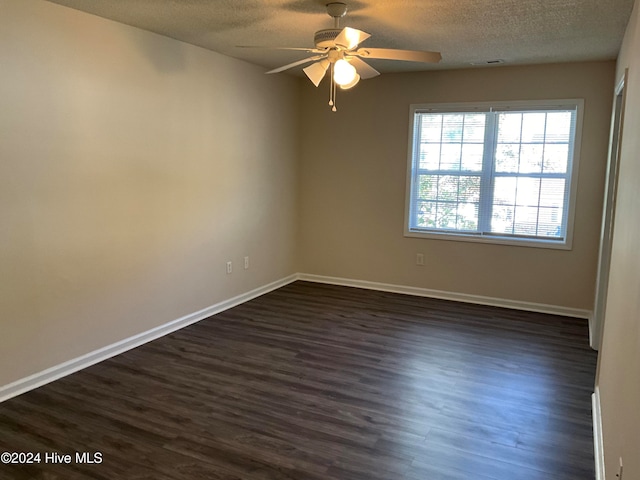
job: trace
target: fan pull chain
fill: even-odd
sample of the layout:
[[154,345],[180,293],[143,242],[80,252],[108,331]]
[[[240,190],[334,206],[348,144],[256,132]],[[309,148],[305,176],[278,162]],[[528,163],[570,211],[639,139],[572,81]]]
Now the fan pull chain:
[[336,94],[337,90],[335,89],[337,88],[335,83],[333,81],[332,83],[333,97],[333,101],[332,112],[336,112],[337,111],[336,102]]
[[334,64],[332,63],[330,67],[330,91],[329,106],[333,107],[330,109],[334,112],[338,111],[337,110],[335,104],[336,91],[335,87],[334,78]]
[[330,89],[329,102],[329,106],[333,106],[334,102],[333,101],[333,64],[331,64],[330,69],[330,83],[329,81]]

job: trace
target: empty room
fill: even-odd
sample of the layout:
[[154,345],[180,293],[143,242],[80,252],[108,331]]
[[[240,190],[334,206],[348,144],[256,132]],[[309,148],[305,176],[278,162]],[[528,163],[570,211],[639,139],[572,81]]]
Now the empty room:
[[376,1],[276,0],[0,0],[0,480],[34,479],[417,480],[640,480],[640,109],[640,7],[635,0]]

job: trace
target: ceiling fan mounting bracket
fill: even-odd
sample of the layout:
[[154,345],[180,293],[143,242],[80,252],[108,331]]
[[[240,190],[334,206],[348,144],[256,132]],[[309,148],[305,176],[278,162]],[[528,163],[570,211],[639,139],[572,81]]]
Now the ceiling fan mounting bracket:
[[347,13],[347,5],[342,2],[332,2],[326,4],[327,13],[333,18],[337,20],[342,17]]
[[320,30],[314,33],[314,43],[316,48],[319,49],[336,48],[335,40],[342,31],[339,24],[340,23],[340,19],[346,15],[348,8],[346,3],[340,2],[331,2],[326,4],[327,14],[334,19],[334,28]]

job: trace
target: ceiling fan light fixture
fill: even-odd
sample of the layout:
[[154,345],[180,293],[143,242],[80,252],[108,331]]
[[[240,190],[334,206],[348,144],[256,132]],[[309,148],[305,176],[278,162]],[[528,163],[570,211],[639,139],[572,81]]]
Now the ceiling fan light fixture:
[[337,36],[335,39],[335,44],[338,46],[348,50],[351,50],[355,48],[362,42],[370,37],[370,34],[367,33],[360,30],[348,27],[345,27]]
[[340,88],[343,90],[347,90],[353,87],[358,84],[361,78],[359,74],[356,73],[356,75],[353,80],[353,81],[349,83],[344,85],[340,85]]
[[306,75],[312,82],[317,88],[324,77],[328,68],[329,68],[330,64],[329,59],[323,59],[317,62],[316,62],[311,65],[304,68],[303,70]]
[[[358,76],[357,72],[354,66],[350,64],[347,60],[343,59],[339,59],[334,63],[333,79],[336,84],[342,87],[351,84]],[[355,85],[354,82],[351,86]]]

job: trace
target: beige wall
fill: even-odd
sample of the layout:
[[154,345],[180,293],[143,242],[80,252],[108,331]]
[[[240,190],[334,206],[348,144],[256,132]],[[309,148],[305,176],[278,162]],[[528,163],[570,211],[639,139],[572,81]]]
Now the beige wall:
[[636,1],[618,62],[617,79],[623,78],[625,68],[629,69],[626,106],[620,155],[620,169],[610,279],[602,346],[600,350],[598,383],[600,394],[603,429],[604,450],[607,479],[614,479],[618,469],[618,459],[622,455],[624,464],[624,479],[640,479],[640,249],[640,129],[640,27],[640,5]]
[[[512,300],[591,310],[593,299],[614,72],[614,62],[597,62],[519,67],[505,67],[405,74],[388,74],[361,82],[352,92],[338,92],[338,113],[332,113],[327,106],[328,90],[307,85],[303,90],[303,118],[300,195],[302,272],[381,282]],[[585,107],[573,250],[568,251],[403,237],[409,113],[409,104],[417,103],[547,99],[585,98]],[[425,267],[415,266],[416,253],[425,253]]]
[[[39,0],[0,0],[0,386],[284,277],[295,272],[299,81],[285,76],[265,76],[262,69],[196,47]],[[250,255],[251,267],[247,272],[240,267],[244,255]],[[225,275],[225,261],[234,260],[234,274]]]
[[[196,47],[39,0],[0,0],[0,266],[0,386],[299,271],[584,309],[592,308],[595,268],[614,69],[613,62],[497,68],[391,75],[365,81],[352,91],[338,94],[338,113],[332,114],[326,104],[328,92],[287,76],[264,76],[262,69]],[[569,98],[585,98],[585,120],[573,251],[566,251],[407,238],[403,234],[409,103]],[[415,253],[425,253],[426,267],[415,267]],[[234,273],[228,277],[223,270],[226,260],[234,260]],[[248,272],[240,267],[243,255],[252,257]]]

